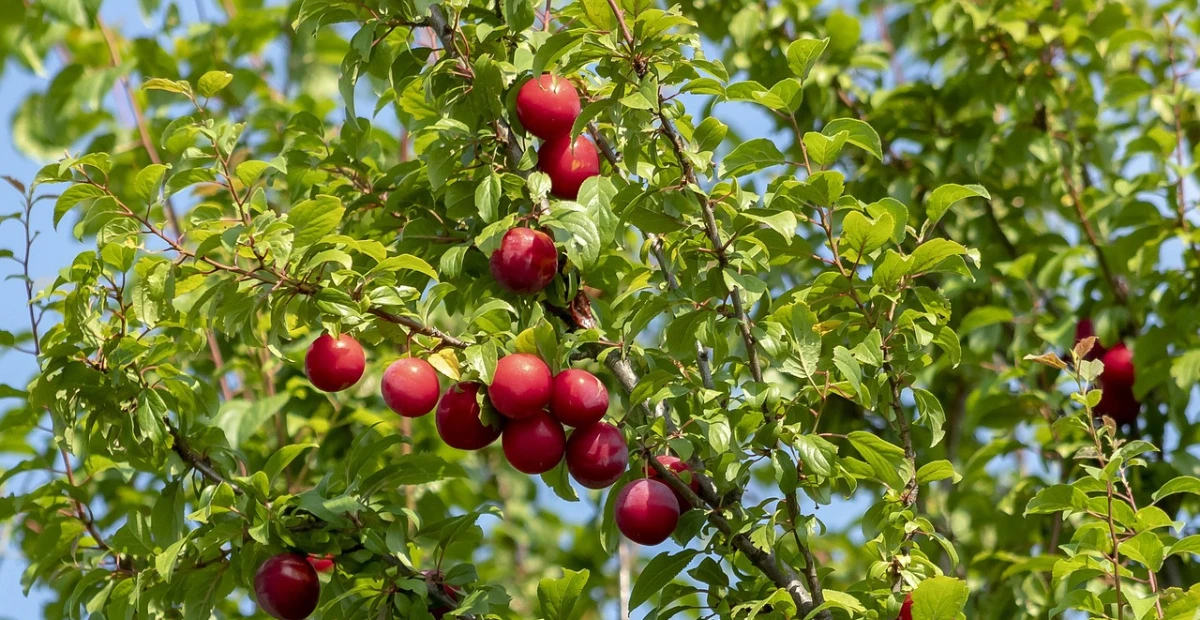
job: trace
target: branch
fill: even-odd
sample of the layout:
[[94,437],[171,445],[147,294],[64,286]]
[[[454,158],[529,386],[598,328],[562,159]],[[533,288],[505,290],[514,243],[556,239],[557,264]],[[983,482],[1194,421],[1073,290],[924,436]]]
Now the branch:
[[441,340],[442,344],[459,349],[465,348],[471,344],[435,328],[428,326],[408,317],[397,315],[378,307],[371,307],[368,312],[382,320],[407,327],[411,331]]
[[200,453],[193,449],[183,436],[180,430],[175,427],[168,419],[164,418],[163,421],[173,440],[172,450],[187,464],[214,484],[227,484],[234,490],[235,494],[242,494],[241,489],[231,483],[213,467],[207,456]]

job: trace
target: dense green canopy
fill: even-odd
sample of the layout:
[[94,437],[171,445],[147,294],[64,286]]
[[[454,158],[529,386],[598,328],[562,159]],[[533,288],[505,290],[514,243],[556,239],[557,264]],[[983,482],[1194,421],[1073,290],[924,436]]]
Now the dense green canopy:
[[[255,571],[283,551],[333,557],[314,618],[617,618],[810,618],[831,619],[1200,618],[1198,411],[1188,405],[1200,376],[1200,167],[1200,16],[1193,1],[1045,0],[681,0],[349,0],[138,2],[151,27],[145,36],[106,20],[99,0],[0,0],[3,70],[45,77],[11,120],[13,144],[46,166],[33,178],[6,178],[13,247],[0,253],[28,284],[32,313],[25,331],[0,333],[0,346],[37,356],[39,372],[28,385],[1,386],[0,446],[16,466],[0,474],[0,511],[28,563],[27,585],[53,591],[45,618],[240,618],[252,613]],[[500,443],[472,452],[446,446],[432,415],[402,419],[385,406],[379,381],[397,357],[428,359],[445,391],[460,380],[494,384],[498,359],[519,352],[540,356],[553,372],[579,367],[601,378],[631,457],[627,472],[608,490],[576,485],[563,463],[539,477],[513,470]],[[516,114],[519,87],[546,72],[567,79],[582,99],[570,134],[598,147],[599,170],[572,197]],[[687,504],[671,543],[649,550],[622,539],[613,516],[619,489],[649,475],[668,482]],[[488,262],[512,227],[544,229],[561,256],[544,291],[517,295]],[[322,333],[349,334],[365,348],[366,372],[351,389],[324,394],[304,374],[305,349]],[[57,233],[85,244],[46,287],[29,279],[30,217],[52,209]],[[686,460],[695,476],[672,477],[654,455]],[[502,420],[485,399],[482,423]]]

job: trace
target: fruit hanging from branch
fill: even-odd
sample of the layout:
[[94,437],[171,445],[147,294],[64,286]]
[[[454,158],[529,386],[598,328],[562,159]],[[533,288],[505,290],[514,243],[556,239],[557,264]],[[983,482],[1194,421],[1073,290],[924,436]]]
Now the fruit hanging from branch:
[[547,364],[535,355],[523,353],[516,353],[502,357],[496,365],[492,382],[488,389],[488,397],[497,410],[504,416],[514,419],[518,419],[531,416],[545,408],[551,400],[552,388],[552,374]]
[[505,425],[502,440],[503,451],[507,460],[517,471],[533,475],[545,473],[557,466],[562,461],[566,447],[566,437],[562,425],[546,412],[538,410],[517,420],[509,420]]
[[260,566],[254,578],[254,589],[257,602],[263,612],[279,620],[303,620],[313,613],[317,606],[320,598],[320,582],[316,571],[306,556],[297,554],[281,554],[270,558]]
[[526,81],[519,90],[516,101],[516,112],[521,123],[529,133],[546,140],[569,134],[573,125],[581,110],[580,99],[575,88],[569,81],[548,73]]
[[623,434],[616,426],[603,422],[597,422],[588,426],[574,430],[566,442],[566,459],[569,472],[573,479],[586,488],[601,489],[612,485],[627,471],[629,462],[629,451]]
[[600,421],[608,410],[609,398],[607,388],[596,376],[586,370],[576,369],[566,369],[554,376],[550,409],[551,413],[564,425],[577,428],[584,428]]
[[538,168],[551,178],[551,193],[556,197],[568,200],[576,200],[580,188],[587,179],[600,174],[600,165],[598,153],[594,144],[587,138],[581,135],[573,141],[566,135],[546,140],[538,150]]
[[674,493],[667,485],[657,480],[645,478],[633,481],[621,489],[616,499],[615,510],[615,521],[619,530],[626,538],[641,545],[652,546],[666,541],[675,530],[680,516],[680,508]]
[[314,386],[325,392],[338,392],[351,387],[359,381],[365,370],[365,354],[361,345],[350,334],[342,334],[336,339],[326,333],[320,336],[310,345],[305,357],[305,373]]
[[552,239],[544,232],[529,228],[518,227],[509,230],[503,237],[499,246],[489,259],[489,269],[494,279],[506,290],[523,295],[534,295],[546,288],[553,280],[558,270],[558,252]]
[[412,418],[424,416],[434,409],[439,399],[440,387],[435,369],[427,361],[416,358],[403,358],[390,364],[383,374],[381,381],[381,393],[386,405],[395,412],[403,416]]
[[450,387],[439,402],[435,418],[438,434],[447,445],[460,450],[478,450],[489,445],[501,436],[503,425],[501,417],[492,415],[493,420],[484,423],[481,417],[481,408],[477,399],[482,384],[471,382],[463,382]]

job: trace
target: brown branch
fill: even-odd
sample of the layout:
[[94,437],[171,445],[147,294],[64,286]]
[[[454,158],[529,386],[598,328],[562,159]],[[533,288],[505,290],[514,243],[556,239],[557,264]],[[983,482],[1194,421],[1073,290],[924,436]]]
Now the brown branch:
[[442,344],[459,349],[466,348],[470,343],[450,335],[434,327],[427,326],[411,318],[395,314],[381,308],[373,307],[367,311],[371,314],[385,321],[401,325],[414,332],[440,340]]
[[213,467],[208,457],[192,448],[186,440],[179,429],[172,424],[169,419],[162,419],[173,440],[172,450],[188,465],[214,484],[228,484],[236,494],[242,494],[241,489],[231,483]]

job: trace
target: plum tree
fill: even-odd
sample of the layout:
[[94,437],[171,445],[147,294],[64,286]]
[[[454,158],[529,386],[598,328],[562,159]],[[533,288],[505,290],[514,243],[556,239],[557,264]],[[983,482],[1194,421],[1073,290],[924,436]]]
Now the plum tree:
[[[9,124],[0,216],[1,326],[0,523],[45,618],[233,618],[312,602],[311,617],[596,620],[609,617],[746,618],[989,620],[1035,617],[1177,620],[1200,606],[1194,389],[1200,382],[1199,82],[1195,70],[1200,39],[1194,0],[979,1],[319,0],[103,3],[93,0],[0,0],[0,50]],[[282,553],[336,565],[299,598],[257,591],[256,572]]]

